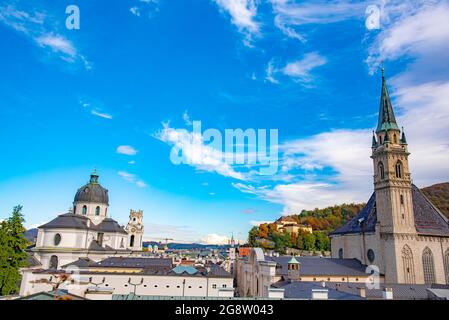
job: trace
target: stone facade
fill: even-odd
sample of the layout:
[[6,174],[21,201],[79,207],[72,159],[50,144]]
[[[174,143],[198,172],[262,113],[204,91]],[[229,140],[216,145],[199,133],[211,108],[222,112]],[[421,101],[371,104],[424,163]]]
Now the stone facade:
[[355,258],[366,264],[377,266],[380,272],[385,275],[385,281],[389,283],[430,284],[430,283],[449,284],[449,226],[448,221],[418,189],[412,183],[408,158],[410,154],[404,132],[398,128],[386,85],[385,78],[382,76],[382,89],[378,128],[373,138],[372,151],[372,156],[374,172],[374,194],[362,212],[344,226],[331,234],[332,258]]

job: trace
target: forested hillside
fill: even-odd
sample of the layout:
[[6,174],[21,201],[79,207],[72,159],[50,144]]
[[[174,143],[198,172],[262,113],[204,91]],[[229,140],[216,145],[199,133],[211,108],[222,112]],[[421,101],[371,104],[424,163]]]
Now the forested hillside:
[[433,185],[422,189],[423,192],[426,196],[444,215],[449,218],[449,182],[445,182],[447,183],[442,183]]

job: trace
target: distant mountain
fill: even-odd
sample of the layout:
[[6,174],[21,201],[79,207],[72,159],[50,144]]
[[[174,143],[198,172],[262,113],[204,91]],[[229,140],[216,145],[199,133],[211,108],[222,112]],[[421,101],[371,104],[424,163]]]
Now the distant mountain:
[[441,183],[430,186],[422,189],[423,192],[428,199],[447,217],[449,218],[449,182],[444,182],[446,183]]
[[[224,245],[212,245],[193,243],[168,243],[168,247],[169,249],[178,250],[198,250],[219,249],[223,249],[228,247]],[[148,248],[150,244],[152,246],[157,245],[158,247],[162,247],[166,244],[152,241],[147,241],[149,242],[143,242],[143,247]]]
[[37,236],[38,230],[37,228],[31,228],[33,229],[26,230],[24,233],[24,237],[30,242],[34,244],[35,244]]

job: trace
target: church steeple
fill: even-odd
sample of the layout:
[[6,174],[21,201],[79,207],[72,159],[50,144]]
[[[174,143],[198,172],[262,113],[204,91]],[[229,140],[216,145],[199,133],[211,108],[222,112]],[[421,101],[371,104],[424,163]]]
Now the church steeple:
[[392,129],[395,130],[399,130],[395,117],[391,101],[389,95],[385,78],[384,72],[384,68],[382,65],[382,84],[381,97],[378,124],[376,132],[378,133],[382,131],[387,131]]

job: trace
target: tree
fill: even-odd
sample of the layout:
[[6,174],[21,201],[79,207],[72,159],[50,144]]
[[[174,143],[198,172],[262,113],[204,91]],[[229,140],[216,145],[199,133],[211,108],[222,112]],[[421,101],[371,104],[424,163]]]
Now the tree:
[[330,242],[329,238],[325,233],[321,232],[316,232],[315,235],[315,246],[317,250],[324,251],[329,251],[330,249]]
[[249,246],[253,247],[257,247],[257,240],[256,240],[258,236],[258,228],[255,226],[253,226],[249,232],[248,238],[248,242]]
[[313,233],[312,234],[308,233],[310,234],[306,234],[303,239],[304,245],[304,249],[308,251],[314,251],[315,249],[315,237]]
[[25,229],[23,225],[24,220],[23,215],[21,212],[22,206],[18,206],[14,207],[11,217],[7,220],[2,222],[0,226],[0,295],[8,295],[18,291],[18,285],[20,281],[20,269],[26,266],[27,255],[25,251],[29,243],[24,236]]

